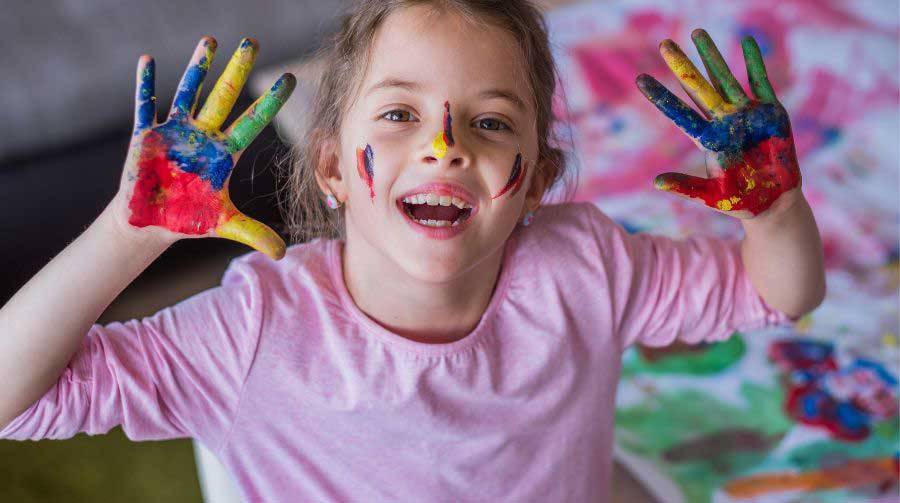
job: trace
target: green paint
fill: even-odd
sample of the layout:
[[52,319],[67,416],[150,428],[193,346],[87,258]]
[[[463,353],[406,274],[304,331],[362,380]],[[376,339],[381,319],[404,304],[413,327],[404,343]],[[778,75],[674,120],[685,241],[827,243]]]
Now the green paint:
[[240,117],[233,124],[228,135],[229,152],[234,153],[245,149],[274,117],[292,93],[296,83],[295,77],[291,74],[286,73],[279,78],[272,87],[262,96]]
[[719,92],[729,101],[741,109],[748,104],[749,100],[741,86],[733,75],[711,38],[705,30],[697,29],[692,34],[692,38],[713,84]]
[[763,102],[776,103],[777,99],[768,78],[760,50],[755,40],[752,36],[747,36],[743,38],[741,43],[746,63],[748,76],[751,88],[757,99]]
[[634,407],[620,408],[616,411],[617,441],[627,450],[656,461],[663,471],[675,480],[685,494],[687,502],[709,502],[714,490],[736,476],[756,467],[769,455],[767,451],[729,452],[706,459],[680,463],[667,463],[662,461],[663,453],[672,447],[700,436],[738,428],[753,430],[764,436],[784,435],[794,424],[782,411],[784,395],[780,387],[766,387],[746,382],[740,390],[747,407],[736,407],[700,391],[686,390],[675,393],[657,395]]
[[730,338],[724,341],[711,344],[705,350],[688,353],[676,353],[669,356],[665,356],[653,362],[645,360],[638,351],[632,350],[623,359],[622,376],[626,377],[641,373],[654,374],[673,374],[706,375],[718,373],[726,369],[741,359],[746,351],[746,346],[739,332],[735,332]]

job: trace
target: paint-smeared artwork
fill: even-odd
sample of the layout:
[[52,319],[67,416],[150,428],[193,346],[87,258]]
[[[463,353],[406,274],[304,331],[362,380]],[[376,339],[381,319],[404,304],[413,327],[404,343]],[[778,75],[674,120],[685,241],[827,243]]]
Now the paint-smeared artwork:
[[[770,138],[767,152],[789,152],[789,146],[771,139],[790,137],[804,176],[802,188],[814,211],[825,246],[828,292],[824,303],[794,326],[741,333],[722,343],[662,348],[632,348],[625,352],[616,410],[616,456],[664,502],[803,502],[836,503],[897,501],[900,427],[897,411],[900,347],[897,296],[900,285],[900,203],[897,196],[900,174],[896,158],[900,86],[896,6],[883,12],[866,2],[760,0],[743,4],[686,0],[674,4],[658,0],[638,4],[615,1],[582,3],[552,10],[547,16],[563,85],[556,112],[566,122],[558,133],[573,142],[581,178],[575,199],[592,201],[631,232],[652,232],[678,238],[698,234],[735,238],[741,235],[740,221],[710,210],[722,200],[710,196],[702,205],[680,198],[660,198],[653,186],[658,174],[665,171],[715,177],[717,148],[714,138],[724,127],[742,127],[746,138]],[[729,97],[721,115],[706,116],[660,54],[659,41],[669,38],[686,48],[696,27],[705,27],[717,42],[737,84],[758,101],[739,123],[727,123],[743,99],[703,35],[695,34],[701,64],[722,78],[712,80],[717,95]],[[764,73],[792,121],[779,121],[774,96],[748,79],[742,38],[749,35],[758,43],[760,58],[749,58],[751,72]],[[639,74],[655,75],[661,82],[643,81],[644,93],[634,85]],[[753,128],[754,114],[765,116],[770,128]],[[716,100],[703,89],[695,90],[697,100]]]

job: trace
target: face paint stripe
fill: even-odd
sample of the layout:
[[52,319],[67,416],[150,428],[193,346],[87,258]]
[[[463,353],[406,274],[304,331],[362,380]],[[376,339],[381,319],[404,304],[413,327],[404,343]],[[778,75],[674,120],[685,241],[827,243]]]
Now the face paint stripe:
[[450,112],[450,105],[448,100],[444,105],[445,109],[443,119],[443,127],[444,141],[449,148],[455,145],[452,132],[452,118]]
[[495,199],[500,197],[512,188],[517,182],[521,172],[521,153],[517,153],[509,178],[507,182],[501,191],[496,195],[490,199]]
[[358,147],[356,152],[357,156],[357,167],[358,175],[362,181],[366,184],[369,189],[371,200],[374,202],[375,195],[373,186],[374,178],[374,151],[368,143],[364,149]]

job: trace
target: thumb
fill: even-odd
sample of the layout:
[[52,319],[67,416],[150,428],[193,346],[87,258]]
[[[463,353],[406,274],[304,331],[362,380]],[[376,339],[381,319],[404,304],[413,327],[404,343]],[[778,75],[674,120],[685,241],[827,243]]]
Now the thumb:
[[229,200],[228,206],[220,218],[220,222],[213,232],[216,236],[245,244],[265,254],[275,260],[280,260],[285,254],[286,244],[277,233],[265,224],[249,217],[238,210]]

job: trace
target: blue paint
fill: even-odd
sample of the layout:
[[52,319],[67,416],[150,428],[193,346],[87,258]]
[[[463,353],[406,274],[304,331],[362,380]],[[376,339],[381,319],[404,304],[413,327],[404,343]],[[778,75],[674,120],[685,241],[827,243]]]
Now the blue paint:
[[197,64],[191,64],[186,70],[179,85],[173,104],[173,113],[186,115],[190,114],[195,99],[200,86],[206,75],[209,64],[206,56],[204,55]]
[[196,174],[205,180],[209,181],[214,190],[221,190],[234,166],[233,159],[223,142],[209,136],[205,133],[197,130],[182,120],[171,120],[160,126],[156,130],[162,137],[168,148],[167,156],[177,164],[179,168],[186,172]]
[[695,110],[688,106],[653,77],[646,74],[640,74],[637,79],[637,84],[645,96],[665,115],[690,136],[694,138],[699,138],[707,128],[708,122]]
[[145,129],[152,127],[155,120],[155,61],[151,58],[141,73],[137,101],[138,101],[135,128],[135,134]]

